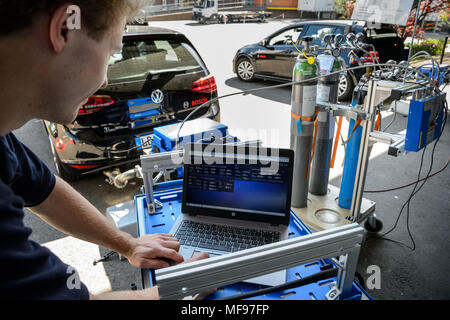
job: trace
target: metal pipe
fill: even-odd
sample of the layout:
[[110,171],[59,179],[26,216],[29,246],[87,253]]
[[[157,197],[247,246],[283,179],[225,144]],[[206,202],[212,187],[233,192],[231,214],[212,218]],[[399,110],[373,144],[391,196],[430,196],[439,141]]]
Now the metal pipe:
[[136,173],[135,169],[131,169],[119,175],[117,175],[114,179],[114,186],[119,189],[124,189],[128,184],[129,180],[136,178]]
[[[444,59],[446,47],[447,47],[448,39],[448,37],[445,37],[444,44],[442,50],[442,52],[440,60],[440,64],[442,64]],[[439,82],[439,79],[438,80]]]
[[416,12],[416,16],[415,20],[414,29],[412,37],[411,45],[408,57],[408,62],[407,67],[409,67],[410,63],[411,56],[413,49],[416,32],[416,31],[418,20],[422,0],[419,0],[419,1]]
[[362,131],[360,150],[356,172],[356,176],[352,198],[351,213],[352,218],[355,222],[359,220],[366,176],[369,161],[370,151],[369,142],[370,144],[370,134],[374,128],[375,116],[376,114],[375,109],[377,105],[377,81],[373,80],[369,81],[368,94],[364,106],[365,111],[371,116],[366,120],[361,123]]

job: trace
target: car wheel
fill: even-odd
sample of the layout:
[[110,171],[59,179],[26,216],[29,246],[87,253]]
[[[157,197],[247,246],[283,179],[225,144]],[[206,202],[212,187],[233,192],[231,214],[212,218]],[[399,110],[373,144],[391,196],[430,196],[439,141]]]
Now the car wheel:
[[349,100],[351,98],[354,88],[354,86],[352,78],[347,72],[344,76],[344,74],[340,75],[338,89],[338,100],[343,101]]
[[59,177],[68,182],[71,182],[76,181],[80,179],[81,175],[73,172],[69,171],[65,168],[65,164],[62,163],[57,154],[52,140],[50,136],[48,136],[50,142],[50,146],[53,158],[54,163],[56,168],[56,172]]
[[238,60],[237,65],[237,69],[236,67],[238,77],[239,79],[244,81],[249,82],[254,80],[255,70],[254,66],[249,59],[245,58],[242,58]]
[[219,19],[218,15],[215,14],[211,16],[210,22],[214,24],[220,23],[220,19]]

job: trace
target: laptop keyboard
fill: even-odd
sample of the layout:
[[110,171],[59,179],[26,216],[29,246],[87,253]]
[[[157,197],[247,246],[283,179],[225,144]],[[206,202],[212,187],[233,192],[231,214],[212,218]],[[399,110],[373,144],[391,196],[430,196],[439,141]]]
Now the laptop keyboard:
[[198,248],[210,249],[228,252],[234,252],[280,241],[280,233],[278,232],[265,231],[235,227],[215,225],[188,221],[183,221],[180,227],[174,235],[182,245]]

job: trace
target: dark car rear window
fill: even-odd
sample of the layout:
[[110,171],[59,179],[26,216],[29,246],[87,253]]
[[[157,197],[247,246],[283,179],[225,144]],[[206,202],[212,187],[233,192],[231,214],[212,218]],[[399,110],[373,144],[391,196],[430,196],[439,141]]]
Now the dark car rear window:
[[394,38],[398,37],[398,36],[397,32],[393,29],[368,29],[367,32],[367,36],[373,39],[387,38],[396,37]]
[[112,84],[119,82],[125,82],[133,80],[146,80],[148,73],[178,71],[198,71],[204,68],[202,61],[193,48],[187,43],[174,39],[150,39],[139,41],[128,41],[124,42],[123,49],[112,56],[109,63],[108,76],[109,83]]

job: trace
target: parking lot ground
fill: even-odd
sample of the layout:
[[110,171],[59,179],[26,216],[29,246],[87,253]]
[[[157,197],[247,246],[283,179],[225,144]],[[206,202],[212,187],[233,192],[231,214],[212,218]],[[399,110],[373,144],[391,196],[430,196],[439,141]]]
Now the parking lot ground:
[[[449,257],[448,249],[450,221],[448,217],[450,210],[450,169],[430,179],[413,200],[409,220],[411,232],[417,245],[415,252],[394,242],[379,240],[366,243],[361,253],[358,271],[366,280],[371,276],[367,272],[369,266],[378,265],[381,270],[381,288],[367,291],[377,299],[446,299],[450,298]],[[232,72],[232,59],[237,50],[244,45],[257,42],[290,21],[274,21],[266,23],[256,23],[217,25],[200,25],[192,21],[151,22],[150,26],[162,26],[182,32],[192,41],[216,79],[220,96],[253,88],[267,87],[276,83],[265,81],[241,83]],[[257,138],[261,139],[266,146],[288,148],[290,143],[290,106],[291,88],[278,88],[244,96],[240,95],[221,100],[222,122],[229,126],[230,132],[243,140]],[[24,222],[33,229],[32,240],[47,246],[65,262],[74,266],[93,293],[98,293],[111,290],[129,290],[131,282],[140,286],[140,271],[132,267],[126,262],[113,257],[108,261],[93,266],[93,262],[109,250],[73,239],[51,228],[28,211]],[[400,158],[386,156],[387,146],[376,144],[373,150],[366,184],[367,190],[381,190],[408,183],[416,179],[421,155],[412,153]],[[116,189],[108,184],[103,175],[95,175],[71,184],[104,214],[109,206],[132,200],[135,195],[140,193],[141,182],[137,181],[123,190]],[[376,202],[376,214],[384,223],[386,231],[393,226],[401,207],[412,191],[412,187],[388,193],[372,193],[364,195]],[[55,172],[49,145],[41,122],[36,119],[14,133],[26,144]],[[441,169],[448,159],[450,147],[450,129],[448,125],[434,156],[433,172]],[[410,240],[406,226],[406,215],[404,212],[397,227],[390,237],[410,246]],[[342,171],[343,147],[341,146],[336,162],[336,168],[331,171],[331,184],[339,186]],[[400,132],[406,128],[406,118],[397,116],[390,132]],[[431,150],[427,150],[423,168],[429,167]],[[385,113],[383,120],[385,125],[393,119],[392,113]],[[344,126],[343,130],[345,138],[348,128]]]

